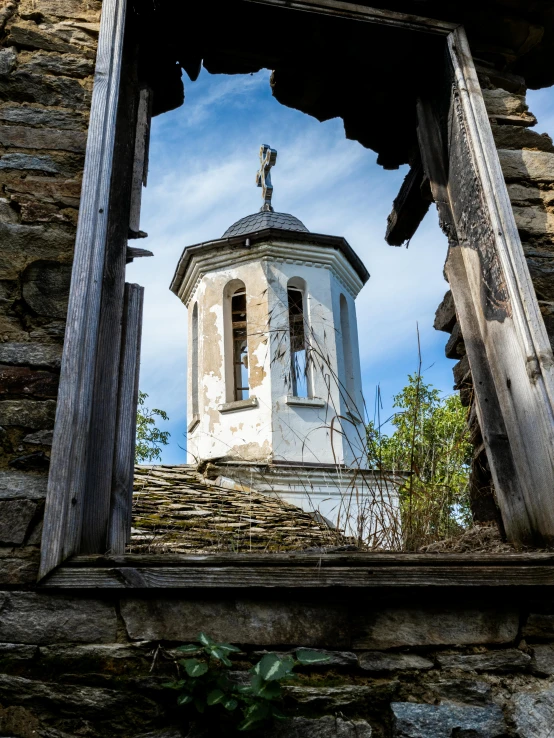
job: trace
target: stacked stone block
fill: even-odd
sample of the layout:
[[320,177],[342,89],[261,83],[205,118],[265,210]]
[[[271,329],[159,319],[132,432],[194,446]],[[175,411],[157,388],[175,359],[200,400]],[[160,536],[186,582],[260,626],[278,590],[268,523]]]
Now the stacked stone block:
[[95,0],[24,0],[0,4],[0,479],[0,578],[11,583],[34,580],[54,417],[87,132],[101,4]]
[[212,597],[177,596],[153,599],[134,594],[119,597],[3,592],[0,599],[0,734],[20,738],[86,736],[95,737],[176,738],[203,736],[201,719],[189,734],[190,713],[175,708],[175,693],[162,685],[178,673],[176,645],[195,639],[201,629],[217,639],[237,643],[242,649],[235,659],[234,678],[243,683],[251,666],[266,652],[293,653],[296,647],[306,646],[323,650],[330,660],[316,667],[300,669],[300,677],[286,687],[286,703],[294,720],[263,733],[270,738],[457,738],[545,738],[554,723],[554,611],[532,600],[525,609],[511,602],[482,603],[448,606],[444,602],[419,606],[347,597],[307,601],[288,598],[226,600]]

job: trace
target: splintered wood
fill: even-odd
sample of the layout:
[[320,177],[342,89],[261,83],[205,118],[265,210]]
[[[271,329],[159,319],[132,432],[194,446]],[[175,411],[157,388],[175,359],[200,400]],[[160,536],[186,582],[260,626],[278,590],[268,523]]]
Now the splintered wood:
[[330,529],[316,521],[313,516],[292,505],[250,489],[229,489],[203,478],[193,466],[136,466],[135,474],[131,540],[128,549],[129,553],[196,553],[221,551],[247,553],[288,551],[349,545],[354,543],[339,531]]

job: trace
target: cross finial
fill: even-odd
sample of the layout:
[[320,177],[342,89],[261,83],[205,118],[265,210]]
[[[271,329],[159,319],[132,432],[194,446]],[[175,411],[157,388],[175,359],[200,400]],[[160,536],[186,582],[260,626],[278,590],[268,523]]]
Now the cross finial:
[[262,187],[263,206],[259,209],[262,211],[274,211],[271,202],[273,190],[270,171],[272,167],[276,163],[277,151],[271,148],[264,143],[260,148],[260,161],[261,165],[259,170],[256,175],[256,183],[258,187]]

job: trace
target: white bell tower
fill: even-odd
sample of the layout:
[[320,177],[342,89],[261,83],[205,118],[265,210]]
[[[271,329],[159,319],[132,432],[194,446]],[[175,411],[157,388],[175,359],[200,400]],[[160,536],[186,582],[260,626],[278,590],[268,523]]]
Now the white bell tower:
[[191,463],[214,460],[221,475],[275,495],[324,517],[355,536],[367,528],[368,521],[345,524],[346,514],[360,518],[360,491],[351,484],[373,489],[377,475],[367,469],[355,298],[369,277],[364,265],[344,238],[311,233],[295,216],[272,211],[269,170],[276,160],[276,151],[262,145],[257,183],[263,188],[264,203],[261,211],[237,221],[218,239],[185,247],[170,288],[188,308],[188,417],[187,448]]

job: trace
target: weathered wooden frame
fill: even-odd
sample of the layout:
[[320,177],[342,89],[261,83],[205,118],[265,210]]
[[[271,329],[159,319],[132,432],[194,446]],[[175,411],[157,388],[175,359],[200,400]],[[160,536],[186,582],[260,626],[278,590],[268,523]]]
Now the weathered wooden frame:
[[[102,280],[107,242],[107,227],[124,36],[126,0],[104,0],[98,50],[84,175],[67,322],[47,496],[39,578],[43,577],[69,557],[78,553],[87,484],[87,451],[91,443],[91,426],[95,365],[101,316]],[[540,455],[535,464],[530,464],[528,445],[512,425],[507,431],[510,442],[524,454],[519,467],[530,477],[526,485],[530,491],[521,510],[526,510],[529,520],[524,520],[523,532],[529,535],[530,525],[542,535],[554,537],[554,521],[548,516],[547,524],[541,526],[538,513],[550,504],[554,485],[554,467],[552,463],[554,403],[554,380],[551,351],[526,264],[464,31],[454,24],[396,12],[359,6],[340,0],[242,0],[266,5],[396,27],[443,36],[448,43],[468,124],[477,143],[476,164],[485,188],[488,205],[497,229],[496,245],[506,274],[509,293],[514,305],[515,360],[525,367],[532,387],[523,393],[532,406],[526,410],[534,414]],[[483,433],[492,467],[499,462],[494,451],[495,439],[488,437],[486,426]],[[60,571],[50,578],[51,582],[71,581],[71,576]],[[495,377],[493,383],[504,380]]]
[[299,590],[358,589],[382,589],[401,591],[413,587],[423,587],[428,591],[445,588],[483,590],[490,588],[554,586],[554,555],[550,554],[442,554],[333,554],[319,555],[298,553],[288,554],[246,554],[87,556],[77,556],[51,574],[42,584],[45,589],[87,588],[162,590],[194,589],[255,588],[260,590],[289,589]]

